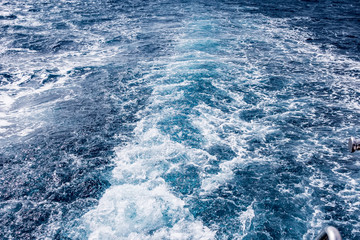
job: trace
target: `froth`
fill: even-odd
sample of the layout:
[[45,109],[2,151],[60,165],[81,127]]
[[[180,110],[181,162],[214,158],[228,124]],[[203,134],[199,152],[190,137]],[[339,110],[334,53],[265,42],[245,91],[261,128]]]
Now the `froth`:
[[153,186],[151,182],[138,185],[126,184],[112,187],[106,191],[96,210],[85,215],[85,220],[92,231],[90,238],[97,239],[96,236],[107,235],[117,237],[127,237],[131,233],[148,232],[157,229],[170,223],[164,220],[164,214],[170,215],[172,220],[179,219],[179,216],[183,215],[182,211],[184,203],[169,193],[164,184]]
[[157,128],[147,128],[142,121],[138,126],[135,132],[139,134],[136,142],[126,147],[117,149],[116,166],[112,173],[112,177],[111,181],[113,186],[107,190],[96,208],[85,215],[83,220],[89,234],[89,239],[135,239],[158,239],[165,237],[172,239],[213,239],[214,233],[204,226],[201,222],[194,219],[186,207],[186,202],[175,195],[168,186],[162,177],[170,170],[178,167],[178,163],[172,163],[168,160],[184,153],[188,150],[182,145],[172,141],[168,137],[161,134]]

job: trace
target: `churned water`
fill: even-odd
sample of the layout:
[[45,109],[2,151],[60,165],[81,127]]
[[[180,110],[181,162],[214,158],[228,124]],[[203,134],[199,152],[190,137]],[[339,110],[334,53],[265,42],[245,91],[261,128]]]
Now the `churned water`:
[[0,1],[0,239],[313,239],[325,225],[333,225],[339,229],[344,239],[360,239],[360,156],[347,152],[347,138],[359,135],[360,107],[360,2],[347,0],[301,0],[261,1],[257,0],[207,1],[156,0],[152,1],[80,0]]

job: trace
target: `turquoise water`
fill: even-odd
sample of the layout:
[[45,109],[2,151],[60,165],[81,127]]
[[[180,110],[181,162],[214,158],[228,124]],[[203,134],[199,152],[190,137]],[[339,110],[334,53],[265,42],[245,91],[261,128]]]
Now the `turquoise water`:
[[360,180],[358,154],[347,152],[347,138],[356,135],[360,109],[359,72],[360,4],[351,1],[146,1],[4,1],[0,3],[0,177],[0,235],[2,239],[312,239],[327,225],[337,226],[345,240],[360,238],[359,212]]

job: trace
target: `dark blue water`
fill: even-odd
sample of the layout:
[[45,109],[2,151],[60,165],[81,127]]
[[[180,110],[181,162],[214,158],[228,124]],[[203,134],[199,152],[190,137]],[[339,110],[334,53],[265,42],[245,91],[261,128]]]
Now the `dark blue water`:
[[2,0],[0,7],[0,239],[313,239],[325,225],[333,225],[339,229],[344,239],[360,239],[360,156],[347,152],[347,137],[359,135],[360,103],[360,2],[339,0],[225,1],[118,1],[112,0],[12,1]]

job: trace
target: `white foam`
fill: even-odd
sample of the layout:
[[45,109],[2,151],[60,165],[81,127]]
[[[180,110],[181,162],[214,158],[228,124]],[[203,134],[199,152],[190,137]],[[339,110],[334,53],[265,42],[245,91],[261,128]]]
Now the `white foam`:
[[155,128],[147,128],[148,120],[143,119],[138,125],[135,131],[138,135],[137,142],[126,147],[117,150],[116,167],[113,171],[111,180],[112,186],[108,189],[100,200],[99,205],[93,210],[87,213],[84,217],[84,223],[90,234],[89,239],[156,239],[166,236],[170,239],[213,239],[214,233],[204,226],[201,222],[194,219],[189,211],[185,206],[185,202],[174,195],[168,187],[164,180],[161,176],[171,169],[176,168],[178,164],[173,164],[167,161],[170,157],[180,153],[184,154],[187,150],[183,145],[171,141],[168,136],[163,136],[159,130]]
[[176,197],[171,193],[162,179],[157,179],[140,184],[126,184],[114,186],[108,189],[101,199],[97,208],[89,212],[83,217],[86,225],[87,230],[91,232],[88,239],[160,239],[164,237],[168,239],[214,239],[214,233],[212,232],[199,221],[195,221],[186,208],[184,208],[185,202]]
[[253,206],[256,201],[255,199],[247,208],[246,211],[240,213],[238,217],[238,221],[241,223],[241,227],[240,232],[235,234],[237,238],[241,239],[245,237],[247,235],[250,228],[252,224],[252,221],[255,216],[255,212]]
[[109,236],[113,235],[117,237],[126,237],[132,233],[137,232],[147,232],[169,224],[164,219],[163,213],[166,213],[174,219],[181,217],[184,203],[169,193],[164,184],[154,186],[150,186],[149,182],[144,184],[136,185],[126,184],[109,188],[100,201],[96,210],[90,212],[85,215],[85,220],[92,231],[89,239],[94,239],[94,236],[98,236],[102,233],[106,233],[111,229]]
[[4,93],[3,93],[1,94],[0,95],[0,109],[1,111],[5,111],[9,109],[15,100],[8,95]]
[[0,119],[0,128],[3,127],[9,126],[12,125],[11,123],[5,120]]

